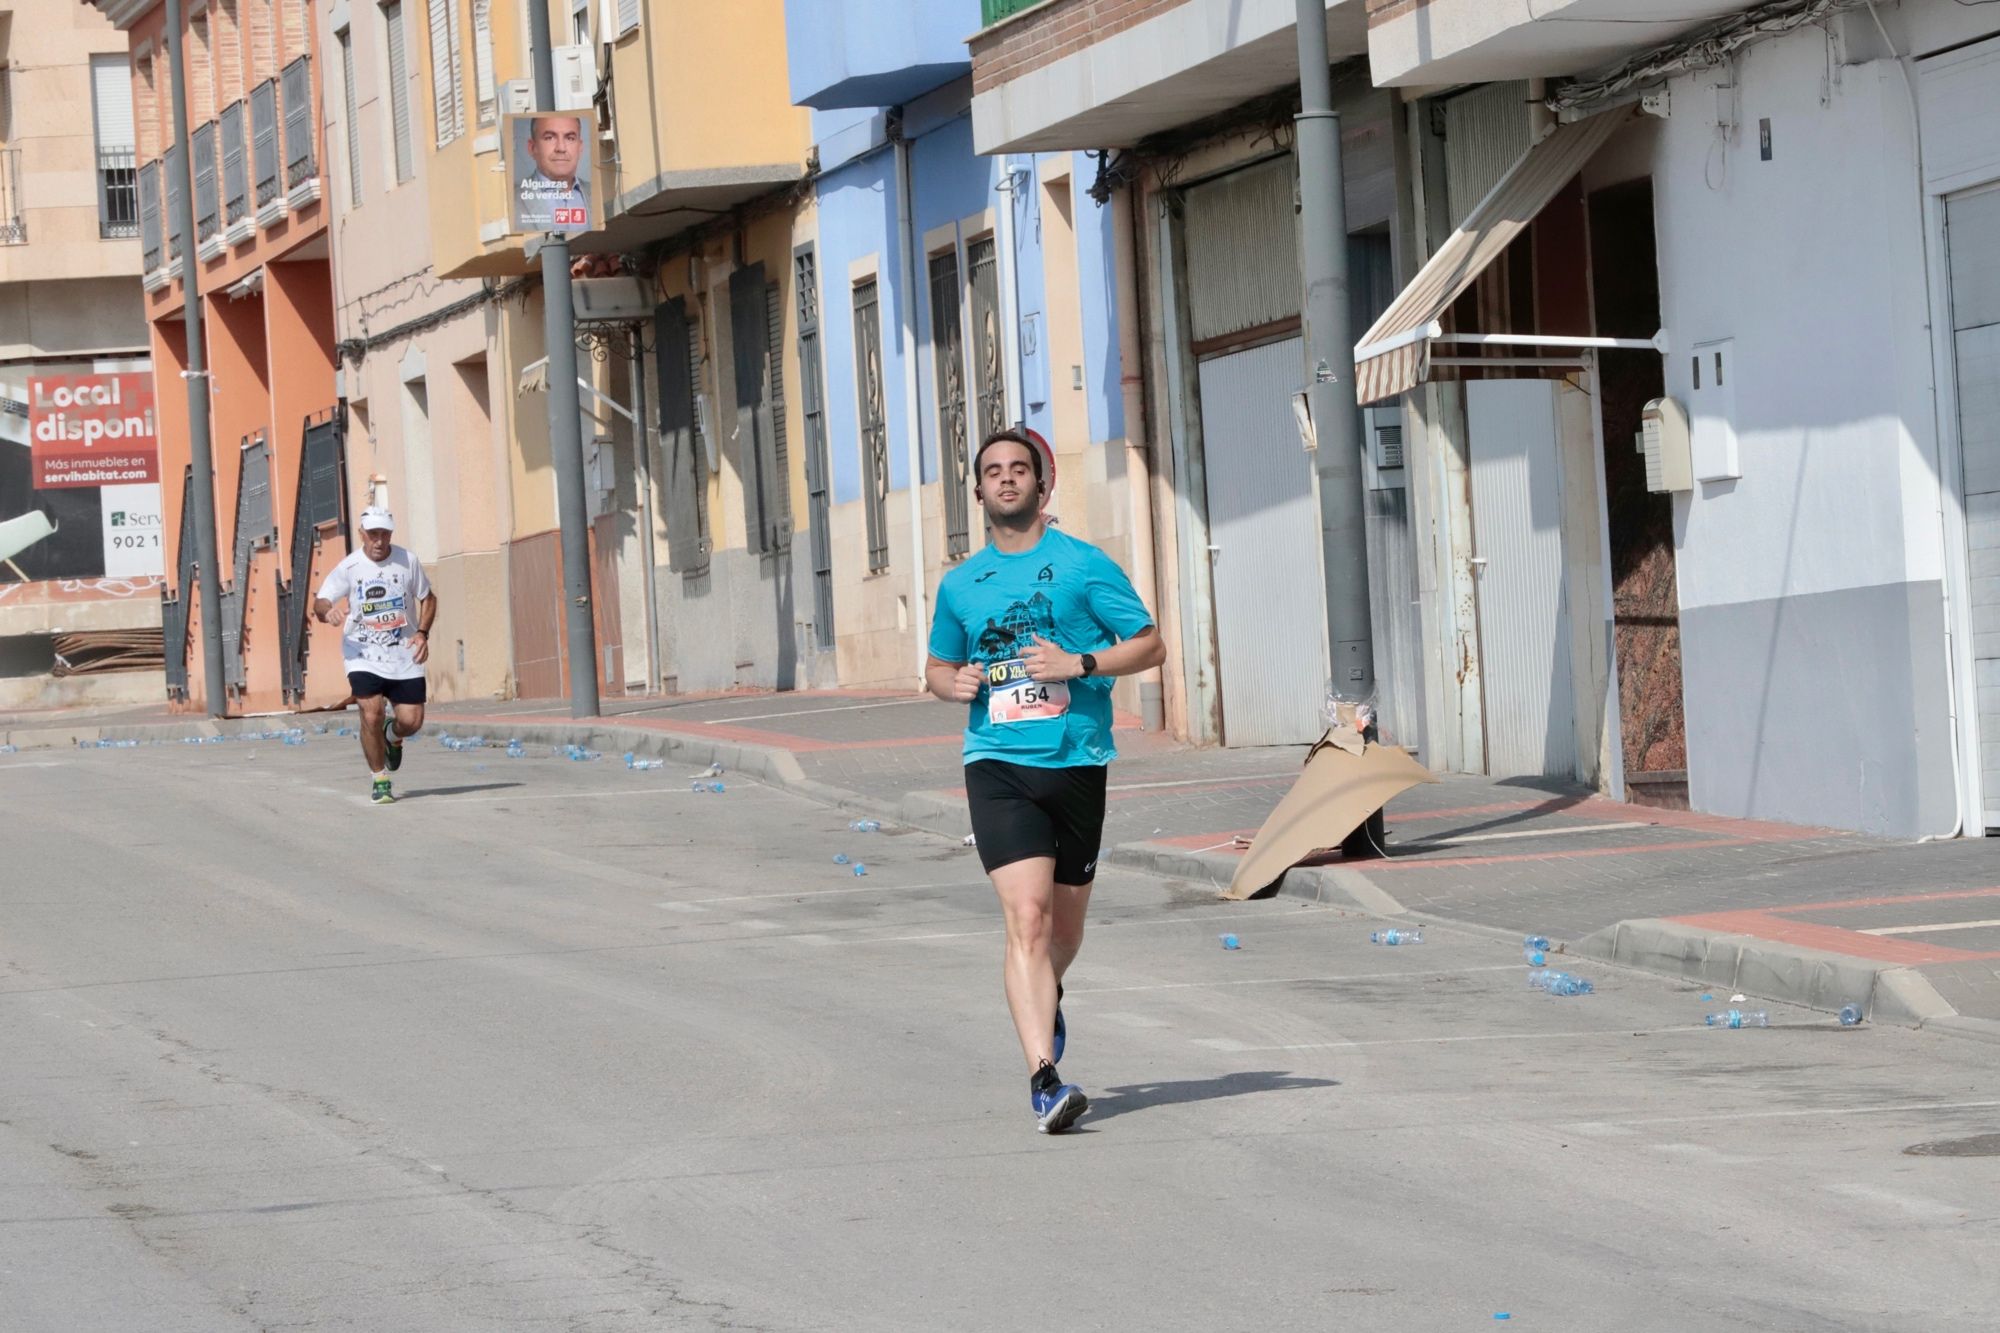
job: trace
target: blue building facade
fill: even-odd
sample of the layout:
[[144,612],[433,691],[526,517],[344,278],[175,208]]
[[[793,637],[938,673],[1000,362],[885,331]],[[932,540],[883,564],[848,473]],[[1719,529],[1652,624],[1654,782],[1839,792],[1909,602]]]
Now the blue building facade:
[[963,38],[980,27],[977,0],[788,0],[790,65],[794,102],[812,107],[818,163],[808,241],[819,286],[839,678],[847,685],[901,685],[920,678],[928,610],[941,574],[984,542],[967,468],[979,438],[1001,426],[1024,423],[1048,438],[1056,454],[1059,485],[1050,509],[1067,531],[1103,545],[1123,562],[1129,554],[1129,497],[1122,491],[1124,422],[1112,216],[1089,196],[1097,159],[1081,152],[981,158],[972,145],[970,65]]

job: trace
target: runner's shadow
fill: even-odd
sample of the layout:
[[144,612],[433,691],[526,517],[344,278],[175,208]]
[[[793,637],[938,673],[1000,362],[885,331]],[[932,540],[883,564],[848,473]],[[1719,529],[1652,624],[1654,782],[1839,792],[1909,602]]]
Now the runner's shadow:
[[525,786],[523,782],[497,782],[492,783],[423,789],[404,793],[398,795],[398,803],[432,797],[440,797],[510,789]]
[[1177,1105],[1261,1093],[1339,1086],[1338,1080],[1302,1077],[1279,1071],[1245,1071],[1210,1079],[1135,1084],[1112,1087],[1091,1096],[1088,1122],[1094,1124],[1113,1117],[1150,1108]]

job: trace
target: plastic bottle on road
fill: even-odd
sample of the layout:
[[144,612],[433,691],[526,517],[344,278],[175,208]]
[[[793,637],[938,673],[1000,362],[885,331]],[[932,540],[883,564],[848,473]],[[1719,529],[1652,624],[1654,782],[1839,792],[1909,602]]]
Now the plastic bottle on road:
[[1556,969],[1538,968],[1528,974],[1529,985],[1533,988],[1542,990],[1552,995],[1571,996],[1594,993],[1594,985],[1590,981]]
[[850,822],[849,831],[860,833],[874,833],[880,831],[881,825],[879,821],[870,819]]
[[833,858],[833,863],[837,865],[845,865],[849,864],[850,859],[846,853],[836,853]]
[[506,749],[507,758],[514,759],[525,757],[526,751],[524,744],[517,738],[509,740]]
[[1550,937],[1532,934],[1525,937],[1523,942],[1524,958],[1532,967],[1545,965],[1547,952],[1552,946]]
[[1857,1004],[1849,1003],[1839,1011],[1839,1021],[1842,1026],[1856,1026],[1862,1021],[1862,1010]]
[[1406,929],[1390,929],[1381,931],[1371,932],[1370,938],[1372,943],[1389,946],[1398,946],[1406,944],[1419,944],[1423,942],[1420,927]]
[[640,759],[632,752],[626,752],[623,757],[625,764],[629,770],[638,771],[647,771],[665,768],[664,760],[648,759]]
[[869,873],[865,864],[857,862],[853,864],[852,872],[855,877],[864,877]]
[[1770,1024],[1766,1011],[1745,1011],[1734,1008],[1725,1012],[1709,1014],[1706,1019],[1707,1024],[1712,1027],[1737,1029],[1747,1027],[1768,1028]]
[[1222,946],[1226,950],[1239,950],[1241,946],[1238,937],[1232,933],[1225,933],[1220,937]]

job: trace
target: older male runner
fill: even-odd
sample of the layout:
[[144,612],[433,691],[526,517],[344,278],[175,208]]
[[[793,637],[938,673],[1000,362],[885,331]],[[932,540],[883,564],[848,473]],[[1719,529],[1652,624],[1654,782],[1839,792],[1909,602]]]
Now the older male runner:
[[1101,550],[1046,524],[1047,461],[1028,433],[1008,429],[986,438],[973,461],[977,497],[990,523],[990,544],[944,576],[939,587],[926,673],[928,687],[939,699],[971,705],[964,746],[965,782],[977,848],[1002,904],[1006,930],[1004,978],[1006,996],[1031,1076],[1031,1106],[1041,1133],[1065,1131],[1088,1108],[1085,1093],[1056,1072],[1067,1034],[1060,1008],[1062,977],[1080,949],[1105,814],[1107,765],[1113,758],[1111,679],[1160,665],[1165,654],[1152,617],[1120,568]]
[[[324,623],[343,625],[343,656],[351,689],[362,717],[360,744],[372,775],[371,799],[378,805],[395,802],[390,775],[401,767],[405,739],[421,730],[427,698],[425,667],[429,654],[429,632],[437,612],[437,601],[418,558],[406,549],[392,544],[394,521],[388,509],[371,505],[360,516],[361,547],[336,564],[317,592],[313,613]],[[347,602],[346,614],[336,617],[335,605]]]

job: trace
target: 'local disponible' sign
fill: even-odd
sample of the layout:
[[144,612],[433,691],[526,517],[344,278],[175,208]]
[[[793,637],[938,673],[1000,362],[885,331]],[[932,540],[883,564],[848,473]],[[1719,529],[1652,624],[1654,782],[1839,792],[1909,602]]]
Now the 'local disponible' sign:
[[64,374],[29,379],[33,485],[39,490],[159,482],[157,421],[151,373]]

